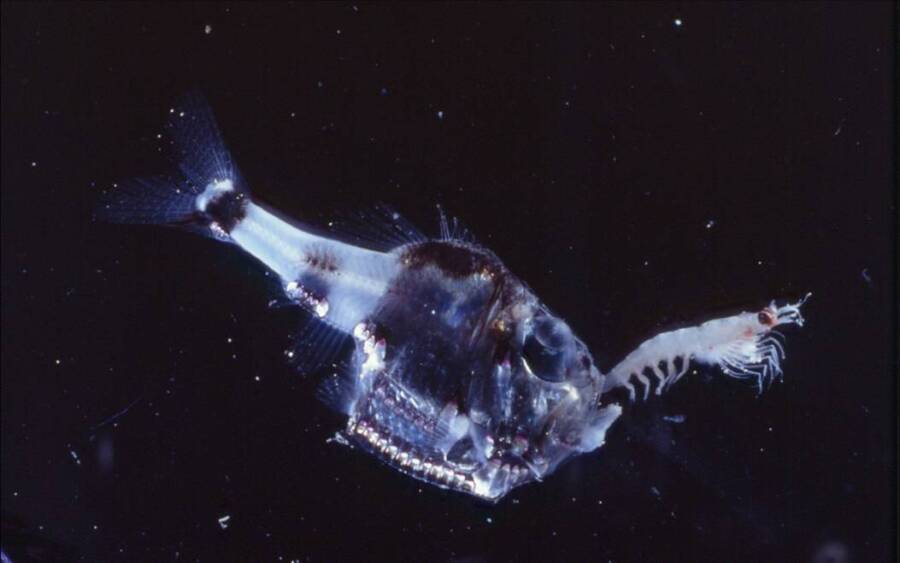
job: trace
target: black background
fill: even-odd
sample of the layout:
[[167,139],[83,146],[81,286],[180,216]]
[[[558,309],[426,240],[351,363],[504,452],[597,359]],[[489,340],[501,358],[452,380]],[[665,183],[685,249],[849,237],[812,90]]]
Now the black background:
[[[2,544],[12,560],[159,561],[423,560],[808,561],[845,550],[854,561],[889,561],[894,547],[895,381],[893,374],[893,98],[895,10],[891,4],[370,5],[4,4],[2,27]],[[193,87],[207,94],[235,157],[257,194],[287,214],[314,222],[387,201],[428,232],[436,232],[437,202],[459,217],[584,338],[605,370],[653,332],[812,292],[805,329],[789,331],[785,381],[758,399],[753,388],[717,377],[690,378],[669,394],[627,411],[600,450],[570,462],[542,484],[517,490],[496,507],[424,486],[357,452],[326,442],[342,421],[314,400],[313,384],[290,370],[282,354],[302,313],[265,306],[278,290],[256,262],[227,246],[171,230],[96,224],[89,219],[96,193],[119,179],[163,170],[167,163],[156,136],[174,100]],[[681,425],[662,419],[684,414]]]

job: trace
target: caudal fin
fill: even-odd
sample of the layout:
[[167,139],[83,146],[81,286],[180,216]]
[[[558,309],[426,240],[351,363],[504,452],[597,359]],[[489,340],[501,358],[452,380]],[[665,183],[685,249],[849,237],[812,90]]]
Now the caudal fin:
[[161,176],[145,178],[137,178],[114,184],[110,190],[103,192],[94,213],[95,219],[116,223],[163,224],[178,224],[190,222],[196,210],[196,199],[198,195],[183,179]]
[[118,183],[102,194],[95,212],[96,219],[117,223],[159,224],[198,229],[217,238],[227,237],[229,225],[239,218],[246,192],[243,180],[228,151],[208,103],[198,92],[191,92],[185,96],[171,109],[163,131],[173,147],[177,168],[171,174],[132,179]]

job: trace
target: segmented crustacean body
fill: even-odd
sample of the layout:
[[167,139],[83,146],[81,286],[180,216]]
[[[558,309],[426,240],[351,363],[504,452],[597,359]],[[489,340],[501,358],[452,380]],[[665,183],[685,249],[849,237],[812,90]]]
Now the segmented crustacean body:
[[97,214],[112,221],[162,224],[187,228],[235,245],[253,256],[280,279],[287,299],[308,311],[317,326],[298,347],[297,355],[322,357],[325,340],[314,334],[321,329],[354,341],[352,356],[320,386],[320,397],[348,417],[342,441],[354,444],[398,470],[423,481],[490,500],[500,499],[513,488],[545,477],[573,455],[598,449],[622,409],[609,392],[625,388],[633,401],[639,384],[646,398],[655,380],[657,394],[680,379],[691,364],[715,366],[732,378],[756,378],[760,389],[780,375],[783,350],[774,327],[803,322],[799,309],[803,302],[778,306],[774,303],[756,313],[743,313],[659,335],[643,343],[605,376],[595,366],[587,347],[493,253],[467,239],[453,236],[444,222],[440,239],[429,239],[399,224],[395,213],[388,228],[397,243],[385,248],[351,244],[288,221],[253,199],[223,143],[209,108],[194,96],[181,105],[167,126],[180,161],[180,171],[172,176],[123,182],[102,204]]

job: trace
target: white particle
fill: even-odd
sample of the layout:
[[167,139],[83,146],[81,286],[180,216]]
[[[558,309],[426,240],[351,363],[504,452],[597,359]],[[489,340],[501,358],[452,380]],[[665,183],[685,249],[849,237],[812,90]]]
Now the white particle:
[[212,27],[210,24],[206,24],[204,28],[204,32],[206,35],[210,35],[212,31]]
[[32,161],[31,163],[31,167],[35,167],[37,166],[37,162],[36,161]]
[[61,360],[60,359],[56,359],[55,362],[56,365],[60,365],[61,364]]
[[436,115],[439,120],[443,120],[444,116],[444,112],[439,110],[439,111],[436,112]]
[[99,529],[99,526],[95,524],[95,525],[92,526],[93,530],[95,530],[95,531]]
[[170,114],[174,114],[175,110],[174,108],[170,108],[169,112]]
[[709,219],[711,220],[708,220],[705,226],[706,229],[711,229],[714,225],[715,227],[715,220],[713,219]]
[[493,523],[493,519],[490,517],[486,517],[486,522],[489,524]]
[[179,117],[183,117],[185,116],[185,112],[184,111],[180,111],[182,112],[179,112]]
[[256,375],[255,377],[254,375],[254,380],[258,382],[262,380],[261,379],[260,376]]
[[229,524],[229,523],[231,516],[226,514],[218,518],[218,522],[221,529],[227,529]]
[[673,22],[676,27],[681,27],[683,23],[683,22],[681,19],[677,18]]
[[872,280],[871,276],[868,271],[868,268],[863,268],[861,272],[861,277],[865,280],[867,284],[872,285]]
[[228,343],[232,343],[233,341],[234,340],[230,337],[229,337],[226,339]]
[[341,35],[341,30],[339,29],[337,29],[336,32],[337,35]]
[[156,137],[157,139],[161,139],[162,137],[162,135],[161,134],[157,134]]

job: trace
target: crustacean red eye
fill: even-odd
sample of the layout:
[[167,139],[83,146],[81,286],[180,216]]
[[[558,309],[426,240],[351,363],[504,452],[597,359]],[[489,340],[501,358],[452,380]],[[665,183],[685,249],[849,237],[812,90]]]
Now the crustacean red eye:
[[769,326],[774,325],[775,319],[774,315],[767,309],[762,311],[758,315],[758,319],[759,323]]

